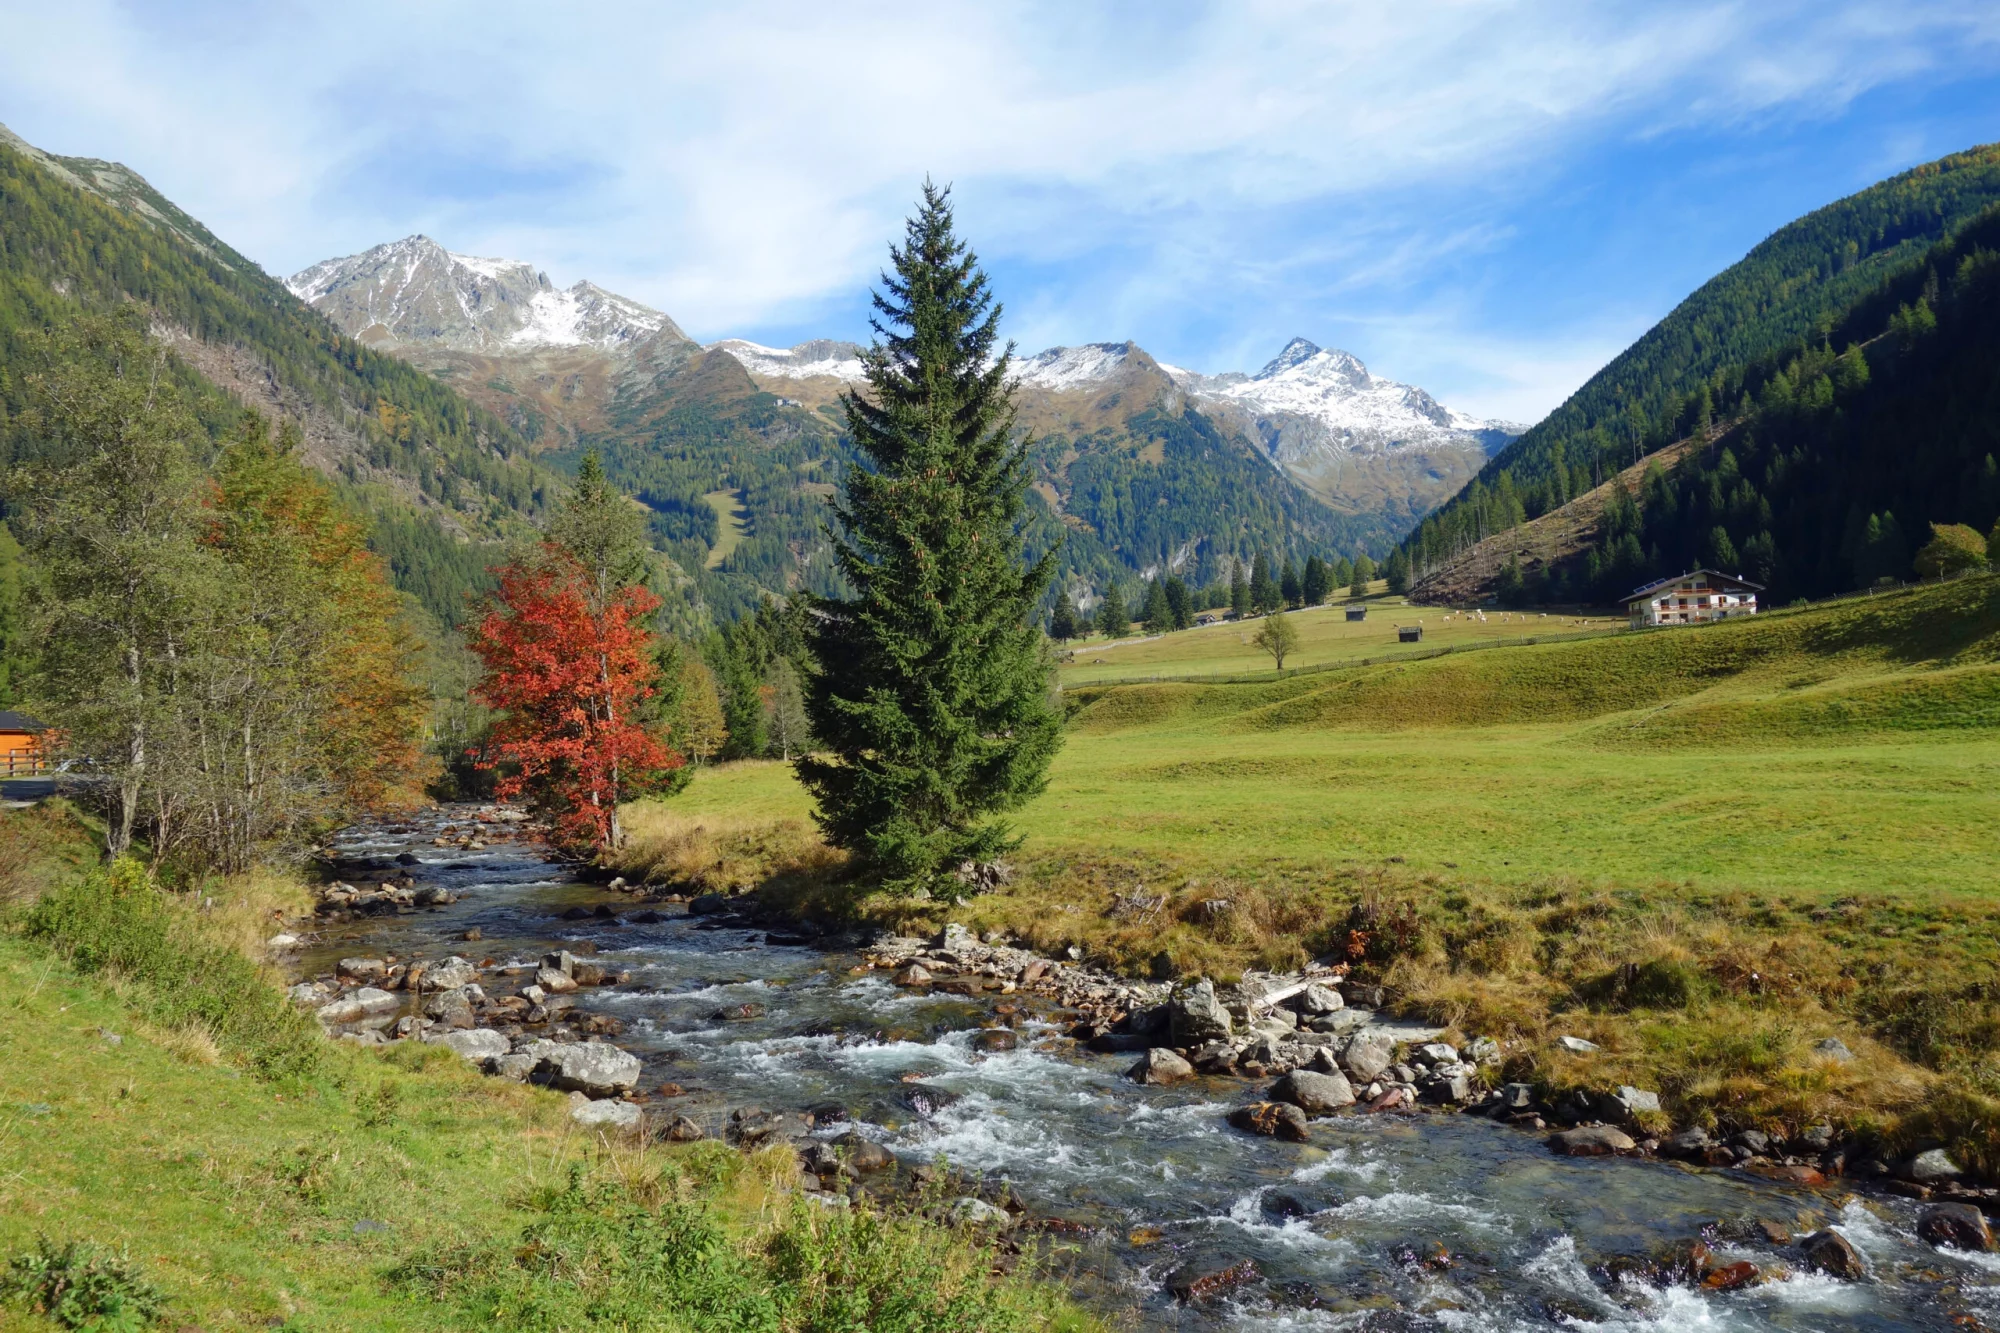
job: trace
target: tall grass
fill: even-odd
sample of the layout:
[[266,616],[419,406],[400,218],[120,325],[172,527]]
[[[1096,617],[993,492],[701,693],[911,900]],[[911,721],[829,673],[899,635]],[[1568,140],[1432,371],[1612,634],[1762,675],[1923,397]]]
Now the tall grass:
[[189,905],[159,888],[138,862],[126,859],[95,869],[45,894],[24,916],[26,934],[51,946],[78,970],[122,983],[145,1018],[167,1029],[205,1036],[264,1076],[273,1079],[307,1077],[319,1069],[325,1042],[313,1021],[296,1010],[239,947]]

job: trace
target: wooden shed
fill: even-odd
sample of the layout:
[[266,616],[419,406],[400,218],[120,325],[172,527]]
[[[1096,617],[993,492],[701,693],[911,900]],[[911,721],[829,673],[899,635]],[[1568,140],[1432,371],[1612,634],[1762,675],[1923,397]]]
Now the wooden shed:
[[0,776],[27,776],[47,771],[47,760],[42,747],[42,738],[47,729],[46,725],[22,713],[11,711],[0,711]]
[[1367,612],[1367,606],[1359,604],[1355,604],[1345,607],[1345,619],[1351,622],[1364,620]]
[[1398,630],[1399,642],[1406,643],[1420,642],[1422,638],[1422,626],[1400,626]]

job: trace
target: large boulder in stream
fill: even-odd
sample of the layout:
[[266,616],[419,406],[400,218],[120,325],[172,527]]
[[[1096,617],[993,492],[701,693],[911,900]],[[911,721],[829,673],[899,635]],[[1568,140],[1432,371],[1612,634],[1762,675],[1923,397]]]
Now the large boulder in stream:
[[1983,1252],[1993,1250],[1994,1242],[1987,1219],[1977,1207],[1963,1203],[1937,1203],[1925,1207],[1919,1215],[1916,1230],[1920,1239],[1934,1247]]
[[460,955],[451,955],[427,966],[422,973],[420,986],[427,991],[447,991],[457,989],[473,983],[478,980],[478,969],[472,961]]
[[1128,1072],[1128,1077],[1137,1083],[1160,1086],[1169,1085],[1194,1077],[1195,1071],[1192,1065],[1173,1051],[1162,1046],[1148,1049],[1145,1054]]
[[1213,982],[1206,978],[1198,978],[1176,985],[1169,999],[1169,1027],[1172,1045],[1181,1048],[1193,1048],[1217,1041],[1227,1041],[1233,1036],[1233,1021],[1228,1011],[1217,998]]
[[1353,1080],[1365,1086],[1380,1077],[1393,1064],[1394,1044],[1385,1037],[1364,1032],[1352,1036],[1342,1048],[1339,1057],[1339,1064]]
[[1347,1079],[1338,1073],[1321,1073],[1299,1070],[1284,1075],[1276,1081],[1268,1094],[1273,1101],[1292,1104],[1310,1115],[1324,1115],[1355,1104],[1356,1096]]
[[1306,1142],[1310,1137],[1307,1117],[1301,1109],[1288,1103],[1264,1102],[1239,1107],[1229,1113],[1227,1122],[1234,1127],[1249,1133],[1296,1142]]
[[1549,1148],[1559,1154],[1569,1156],[1598,1156],[1631,1153],[1636,1150],[1637,1144],[1628,1134],[1610,1126],[1599,1125],[1570,1129],[1551,1135],[1547,1141]]
[[1866,1278],[1866,1264],[1851,1243],[1838,1232],[1828,1229],[1807,1236],[1798,1244],[1807,1268],[1846,1281],[1858,1281]]
[[505,1035],[492,1029],[474,1029],[466,1031],[453,1031],[427,1039],[432,1043],[450,1049],[466,1060],[478,1063],[507,1056],[511,1044]]
[[559,1089],[581,1092],[593,1098],[619,1097],[636,1086],[641,1070],[639,1058],[615,1046],[603,1043],[559,1043],[542,1055],[534,1077]]

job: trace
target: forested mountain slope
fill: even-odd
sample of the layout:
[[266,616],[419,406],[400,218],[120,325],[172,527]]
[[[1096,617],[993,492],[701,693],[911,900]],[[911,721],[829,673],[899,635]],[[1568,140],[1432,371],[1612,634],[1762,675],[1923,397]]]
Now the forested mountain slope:
[[1615,601],[1637,583],[1702,565],[1740,573],[1767,586],[1766,602],[1830,595],[1885,579],[1909,580],[1923,573],[1914,559],[1937,525],[1959,525],[1968,551],[2000,521],[2000,205],[1995,205],[1847,307],[1818,332],[1743,367],[1740,415],[1625,473],[1623,483],[1580,497],[1545,517],[1496,535],[1437,565],[1414,591],[1433,601],[1492,595],[1511,601]]
[[1788,224],[1693,294],[1551,414],[1494,457],[1469,486],[1411,533],[1404,545],[1420,572],[1482,539],[1563,504],[1649,453],[1741,410],[1751,365],[1830,329],[1853,303],[1885,282],[1924,265],[1926,252],[2000,199],[2000,146],[1988,144],[1900,174]]
[[515,430],[425,373],[348,338],[127,169],[115,164],[43,155],[9,134],[0,139],[0,449],[11,462],[42,448],[27,410],[32,335],[81,311],[142,307],[156,335],[173,343],[204,419],[219,436],[245,405],[301,423],[308,457],[376,517],[374,540],[402,586],[445,622],[456,618],[492,555],[480,547],[519,525],[545,505],[553,479]]

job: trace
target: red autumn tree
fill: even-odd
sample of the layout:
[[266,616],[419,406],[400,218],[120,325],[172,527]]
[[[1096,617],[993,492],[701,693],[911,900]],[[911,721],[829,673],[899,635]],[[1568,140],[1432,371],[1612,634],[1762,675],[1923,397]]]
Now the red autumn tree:
[[502,714],[482,768],[507,768],[497,788],[502,800],[526,793],[552,816],[560,838],[577,847],[616,848],[623,842],[618,803],[644,791],[685,760],[644,724],[642,703],[656,691],[656,658],[645,620],[661,603],[643,587],[627,586],[597,597],[587,567],[560,546],[545,544],[538,559],[497,570],[500,585],[495,602],[471,636],[470,644],[488,670],[477,696]]

